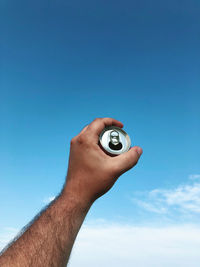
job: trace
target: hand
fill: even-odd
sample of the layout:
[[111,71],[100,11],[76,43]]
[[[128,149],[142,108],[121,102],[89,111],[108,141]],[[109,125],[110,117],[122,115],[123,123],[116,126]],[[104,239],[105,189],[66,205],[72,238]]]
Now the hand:
[[142,153],[142,149],[136,146],[131,148],[129,151],[115,157],[112,157],[108,155],[102,150],[98,144],[99,136],[102,130],[107,126],[113,125],[122,128],[123,124],[115,119],[109,118],[97,118],[92,123],[87,126],[75,137],[71,141],[70,156],[66,184],[64,190],[67,194],[72,194],[77,200],[86,201],[86,203],[92,203],[99,197],[107,192],[112,187],[119,176],[137,164],[138,160]]

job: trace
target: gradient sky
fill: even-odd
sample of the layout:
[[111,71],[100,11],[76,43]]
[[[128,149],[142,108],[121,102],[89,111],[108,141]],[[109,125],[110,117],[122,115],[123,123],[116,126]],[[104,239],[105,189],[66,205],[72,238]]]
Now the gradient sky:
[[58,194],[62,187],[67,169],[70,139],[96,117],[112,117],[124,122],[124,128],[131,137],[132,144],[141,146],[144,152],[138,165],[120,178],[112,190],[96,202],[88,214],[86,222],[109,221],[134,225],[164,225],[182,223],[196,223],[200,217],[200,181],[200,168],[199,164],[200,138],[200,5],[199,1],[164,1],[87,1],[45,0],[26,1],[0,0],[0,165],[0,195],[1,199],[0,218],[0,233],[12,228],[20,229],[34,217],[45,205],[49,198]]

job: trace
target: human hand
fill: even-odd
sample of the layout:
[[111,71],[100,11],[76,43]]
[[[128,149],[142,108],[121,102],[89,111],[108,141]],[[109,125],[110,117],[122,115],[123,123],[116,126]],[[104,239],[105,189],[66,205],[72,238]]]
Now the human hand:
[[137,146],[132,147],[129,151],[115,157],[107,155],[100,147],[98,143],[100,134],[105,127],[113,125],[122,128],[123,124],[115,119],[109,118],[97,118],[87,126],[75,137],[71,141],[70,154],[67,178],[64,190],[65,193],[72,195],[78,200],[84,201],[89,204],[92,204],[96,199],[104,194],[112,187],[119,176],[131,168],[136,165],[142,153],[142,149]]

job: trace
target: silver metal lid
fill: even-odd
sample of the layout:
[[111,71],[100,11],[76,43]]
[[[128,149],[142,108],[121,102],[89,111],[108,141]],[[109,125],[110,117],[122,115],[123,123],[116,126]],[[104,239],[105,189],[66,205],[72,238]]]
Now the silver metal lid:
[[111,126],[104,128],[99,137],[99,140],[102,147],[108,154],[114,155],[118,155],[128,151],[130,149],[131,143],[130,137],[128,135],[124,130],[118,127],[114,126]]

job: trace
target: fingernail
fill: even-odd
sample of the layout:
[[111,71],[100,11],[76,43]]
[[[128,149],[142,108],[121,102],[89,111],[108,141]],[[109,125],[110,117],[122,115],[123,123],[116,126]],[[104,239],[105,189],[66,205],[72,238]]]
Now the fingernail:
[[140,155],[138,156],[141,156],[143,152],[142,148],[138,147],[137,146],[137,150],[136,148],[138,154]]

